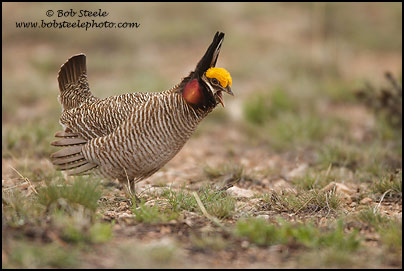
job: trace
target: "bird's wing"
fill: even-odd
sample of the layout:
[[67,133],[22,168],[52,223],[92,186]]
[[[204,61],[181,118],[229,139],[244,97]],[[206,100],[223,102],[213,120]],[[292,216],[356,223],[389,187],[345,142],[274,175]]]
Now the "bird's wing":
[[156,95],[153,93],[133,93],[109,97],[105,99],[101,99],[92,103],[84,104],[79,107],[64,111],[61,116],[60,121],[65,130],[78,134],[85,139],[89,140],[93,138],[104,136],[109,134],[125,121],[126,121],[133,112],[153,95]]
[[55,136],[58,139],[50,144],[54,146],[62,147],[62,149],[52,154],[51,157],[52,162],[58,170],[66,170],[69,175],[78,175],[87,174],[99,165],[95,162],[91,162],[83,156],[83,147],[92,139],[101,138],[110,134],[129,119],[132,113],[140,108],[154,93],[134,93],[115,96],[104,99],[98,100],[92,103],[84,104],[79,107],[64,111],[59,121],[65,129],[56,133]]

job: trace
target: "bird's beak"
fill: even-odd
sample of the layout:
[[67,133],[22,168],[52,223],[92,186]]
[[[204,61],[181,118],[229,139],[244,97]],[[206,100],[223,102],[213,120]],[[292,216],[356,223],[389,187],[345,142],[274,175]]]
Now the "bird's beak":
[[233,91],[232,93],[231,89],[229,85],[225,88],[224,87],[224,91],[229,94],[229,95],[234,96]]
[[[217,96],[221,105],[224,107],[225,107],[224,101],[222,95],[221,91],[219,91],[218,93],[217,91]],[[231,89],[229,85],[225,88],[222,88],[224,92],[228,93],[229,95],[234,96],[233,91],[232,93]]]

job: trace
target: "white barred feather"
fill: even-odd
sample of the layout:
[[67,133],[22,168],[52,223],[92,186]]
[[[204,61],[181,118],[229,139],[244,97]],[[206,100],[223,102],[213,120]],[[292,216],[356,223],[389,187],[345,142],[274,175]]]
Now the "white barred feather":
[[[85,73],[80,76],[80,85],[63,77],[62,78],[66,84],[61,90],[61,97],[71,97],[72,93],[79,96],[78,85],[85,86],[86,100],[76,96],[73,101],[81,101],[74,103],[70,101],[65,105],[60,118],[61,125],[65,128],[63,132],[56,133],[59,139],[51,144],[64,147],[62,156],[55,153],[52,158],[55,165],[71,174],[87,174],[90,170],[109,178],[117,179],[123,182],[141,180],[151,175],[161,168],[177,154],[191,136],[198,124],[212,109],[204,110],[194,108],[187,103],[182,96],[178,85],[169,90],[158,93],[131,93],[100,99],[95,97],[90,93],[87,82],[82,82],[83,78],[87,78]],[[70,60],[61,68],[62,72],[65,66],[73,66]],[[72,58],[73,60],[85,57],[83,54]],[[77,146],[81,146],[81,151],[77,152]],[[81,59],[79,63],[86,63]],[[78,70],[85,71],[85,67]],[[60,99],[62,106],[64,99]],[[79,105],[74,108],[72,104]],[[65,70],[63,75],[68,74]],[[60,71],[59,77],[63,76]],[[67,163],[59,165],[65,161]]]
[[[132,93],[114,96],[103,99],[97,98],[91,94],[87,78],[86,57],[83,53],[72,57],[61,67],[58,76],[60,94],[58,98],[62,106],[60,121],[63,130],[56,133],[57,140],[50,144],[64,148],[51,155],[53,164],[60,170],[66,170],[68,174],[73,175],[87,174],[95,172],[109,178],[117,179],[122,182],[142,180],[156,172],[175,156],[189,139],[199,123],[217,104],[219,100],[222,104],[221,91],[225,91],[232,95],[230,85],[224,89],[217,84],[216,88],[210,84],[204,73],[215,65],[225,33],[217,32],[211,44],[193,72],[172,89],[157,93]],[[202,79],[213,94],[205,94],[205,87],[200,87],[200,99],[197,105],[191,100],[186,101],[185,84]]]

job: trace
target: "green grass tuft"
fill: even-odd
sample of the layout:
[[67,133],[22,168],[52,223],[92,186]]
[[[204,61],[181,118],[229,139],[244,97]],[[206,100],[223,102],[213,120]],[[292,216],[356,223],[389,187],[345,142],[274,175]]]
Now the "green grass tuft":
[[97,244],[106,242],[112,238],[112,229],[113,223],[105,223],[96,220],[93,211],[78,206],[75,211],[66,212],[62,209],[57,209],[52,212],[50,217],[50,221],[53,228],[60,236],[65,241],[74,244]]
[[100,199],[102,192],[101,188],[99,186],[99,182],[91,180],[90,178],[82,177],[76,177],[72,183],[73,184],[68,184],[60,179],[55,182],[47,184],[47,185],[39,189],[39,203],[43,204],[44,206],[49,207],[55,203],[61,203],[61,200],[65,200],[69,205],[80,205],[93,211],[97,208],[97,201]]
[[173,244],[166,245],[160,244],[159,245],[155,245],[146,249],[147,255],[149,255],[149,256],[151,260],[161,264],[169,262],[173,260],[177,249]]
[[382,215],[377,209],[371,208],[370,207],[361,211],[358,215],[358,219],[362,222],[367,224],[375,229],[380,235],[380,239],[383,244],[388,248],[390,252],[397,253],[402,253],[402,221],[391,217],[386,215]]
[[41,217],[43,212],[45,208],[40,204],[38,204],[36,197],[32,196],[28,197],[19,190],[14,190],[4,191],[4,189],[2,193],[3,207],[3,217],[5,220],[7,225],[11,227],[19,227],[23,226],[27,224],[36,224],[41,223],[42,218]]
[[336,141],[337,142],[332,142],[323,146],[319,152],[319,156],[318,160],[323,167],[328,167],[330,164],[335,167],[346,167],[352,169],[356,169],[362,160],[363,151],[359,146],[349,144],[348,142]]
[[134,199],[134,205],[133,203],[132,210],[133,214],[135,214],[135,219],[137,222],[154,224],[155,223],[161,223],[168,222],[171,220],[177,219],[179,215],[179,213],[174,209],[170,209],[160,210],[158,205],[150,206],[146,205],[146,201],[142,201],[138,205]]
[[237,222],[236,227],[235,234],[238,236],[245,237],[252,243],[262,246],[273,245],[287,242],[287,240],[283,239],[287,236],[280,234],[280,230],[273,224],[268,224],[265,220],[261,219],[251,218]]
[[379,194],[383,194],[387,192],[386,196],[395,197],[402,197],[402,172],[400,169],[398,172],[393,174],[393,173],[388,174],[376,179],[373,183],[372,187],[371,188],[373,192]]
[[264,208],[266,208],[270,210],[274,210],[278,212],[291,212],[295,213],[314,212],[326,211],[328,212],[333,211],[337,211],[341,205],[341,201],[336,192],[333,190],[326,192],[314,190],[308,191],[302,191],[297,195],[294,193],[289,192],[279,193],[274,192],[272,193],[267,193],[262,196],[262,198],[265,204]]
[[92,243],[104,243],[110,240],[113,236],[112,228],[114,224],[115,223],[103,223],[97,222],[91,226],[89,230],[89,237]]
[[191,235],[190,240],[192,244],[194,249],[205,252],[214,251],[219,251],[224,249],[230,246],[230,242],[225,239],[224,239],[222,235],[218,234],[201,233],[200,235],[195,234]]
[[324,232],[318,229],[319,228],[310,223],[306,224],[293,224],[282,221],[279,225],[271,224],[262,219],[251,218],[237,222],[235,232],[237,236],[245,237],[252,243],[262,246],[268,246],[280,244],[291,245],[299,245],[313,249],[332,248],[338,251],[356,251],[360,245],[360,241],[357,236],[357,232],[353,232],[348,234],[344,233],[343,221],[338,221],[337,226]]
[[348,180],[352,178],[351,171],[343,168],[336,167],[332,167],[332,165],[328,165],[330,166],[326,169],[321,170],[314,167],[312,168],[308,168],[304,174],[300,176],[296,176],[291,179],[292,183],[301,189],[306,190],[319,190],[323,188],[331,182],[342,180],[340,179]]
[[387,226],[387,227],[380,229],[379,234],[380,232],[382,243],[391,251],[389,252],[397,253],[401,255],[402,255],[402,221],[394,221]]
[[191,211],[195,211],[197,208],[197,204],[195,199],[189,191],[187,191],[183,186],[182,188],[178,190],[174,190],[170,187],[163,190],[162,197],[166,199],[172,210],[179,212],[183,210]]
[[[211,186],[205,186],[200,188],[197,192],[204,206],[209,214],[221,219],[222,218],[227,218],[231,217],[235,210],[235,199],[227,195],[226,191],[219,191],[215,189]],[[185,210],[194,212],[196,211],[201,212],[196,200],[192,194],[184,189],[183,188],[178,191],[175,191],[168,187],[162,195],[162,197],[166,199],[173,210],[178,211]]]
[[40,244],[30,243],[22,241],[18,241],[12,249],[6,264],[2,264],[2,268],[42,268],[46,267],[57,268],[73,268],[78,265],[78,254],[76,250],[72,249],[64,248],[60,246],[55,243],[49,244]]
[[388,224],[390,220],[387,216],[383,216],[377,211],[373,208],[369,207],[360,212],[358,215],[358,219],[362,222],[363,222],[375,228],[376,229],[383,227]]

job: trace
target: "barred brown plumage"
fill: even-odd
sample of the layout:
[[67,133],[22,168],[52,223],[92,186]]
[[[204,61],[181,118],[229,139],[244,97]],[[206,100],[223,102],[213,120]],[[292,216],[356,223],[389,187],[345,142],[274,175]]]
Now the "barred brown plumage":
[[233,95],[230,88],[231,84],[231,77],[226,70],[214,67],[224,38],[224,33],[217,32],[211,44],[195,69],[177,85],[168,90],[157,93],[132,93],[109,97],[104,99],[96,98],[90,91],[87,80],[86,63],[86,58],[83,53],[72,57],[61,67],[58,77],[60,91],[59,100],[62,106],[62,113],[59,121],[64,130],[54,134],[59,139],[50,144],[65,148],[51,155],[53,164],[60,170],[66,170],[69,175],[87,174],[93,172],[124,182],[131,181],[138,181],[148,177],[160,169],[179,152],[196,128],[199,122],[213,110],[219,102],[223,105],[222,91]]

